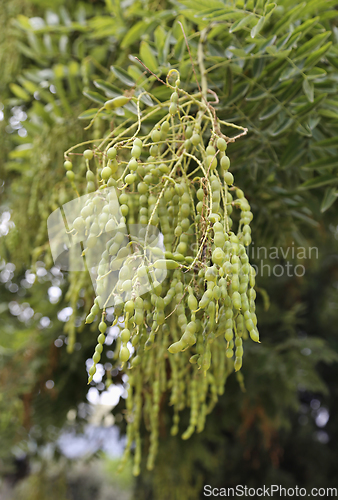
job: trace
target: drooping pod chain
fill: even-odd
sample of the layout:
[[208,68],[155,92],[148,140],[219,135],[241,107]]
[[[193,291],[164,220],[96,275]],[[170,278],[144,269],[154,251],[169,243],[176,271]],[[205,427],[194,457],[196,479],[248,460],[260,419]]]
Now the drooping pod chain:
[[[190,95],[181,88],[178,76],[174,85],[167,84],[172,90],[170,101],[159,104],[140,113],[140,98],[132,98],[137,101],[138,115],[134,123],[122,123],[114,132],[82,152],[87,167],[86,180],[77,182],[71,161],[75,146],[65,154],[65,167],[68,179],[80,195],[81,209],[69,229],[82,243],[82,253],[95,279],[96,297],[85,323],[98,322],[98,337],[88,378],[91,382],[101,359],[107,332],[113,326],[119,330],[115,342],[114,366],[128,373],[127,424],[127,445],[122,464],[128,459],[131,447],[135,442],[134,473],[138,475],[141,456],[140,426],[143,419],[150,433],[148,468],[153,469],[156,454],[161,410],[166,392],[174,411],[172,434],[179,432],[180,413],[187,405],[191,410],[190,424],[181,437],[188,439],[194,431],[202,432],[206,418],[223,392],[227,376],[235,370],[242,386],[241,368],[245,341],[249,338],[259,343],[255,307],[255,272],[249,261],[246,248],[251,242],[250,222],[253,216],[243,191],[235,186],[229,158],[226,153],[228,139],[221,133],[222,123],[202,93]],[[108,110],[129,102],[131,97],[108,102],[104,109]],[[150,118],[156,113],[162,117],[154,124]]]

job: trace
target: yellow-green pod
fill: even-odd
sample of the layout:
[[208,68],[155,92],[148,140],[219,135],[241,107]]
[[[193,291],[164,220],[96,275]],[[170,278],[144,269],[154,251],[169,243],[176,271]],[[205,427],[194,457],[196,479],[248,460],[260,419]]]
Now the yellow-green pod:
[[197,363],[200,356],[200,354],[195,354],[190,357],[189,361],[191,364],[195,364]]
[[105,102],[104,107],[108,110],[116,109],[117,108],[123,106],[129,102],[130,100],[130,98],[123,96],[119,96]]
[[249,330],[250,338],[255,342],[256,342],[260,343],[259,338],[259,334],[257,329],[255,328],[250,331]]
[[185,260],[185,256],[180,253],[176,253],[173,255],[173,259],[175,259],[175,261],[182,262]]
[[186,345],[184,342],[180,341],[174,343],[169,346],[168,351],[172,354],[178,353],[179,352],[183,350],[186,346]]
[[167,269],[171,270],[176,269],[179,267],[179,263],[173,260],[169,259],[159,259],[154,262],[154,267],[157,269]]

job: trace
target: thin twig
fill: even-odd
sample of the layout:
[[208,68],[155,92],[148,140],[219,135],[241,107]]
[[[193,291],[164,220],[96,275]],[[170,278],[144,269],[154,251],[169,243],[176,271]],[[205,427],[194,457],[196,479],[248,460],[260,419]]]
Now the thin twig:
[[165,85],[168,86],[166,82],[165,82],[161,79],[146,66],[139,58],[135,56],[135,59],[149,72],[160,82]]
[[194,75],[195,75],[195,77],[199,91],[202,93],[202,90],[199,83],[195,69],[195,68],[192,56],[187,38],[182,24],[179,20],[178,23],[180,26],[182,30],[185,41],[187,47],[191,62]]

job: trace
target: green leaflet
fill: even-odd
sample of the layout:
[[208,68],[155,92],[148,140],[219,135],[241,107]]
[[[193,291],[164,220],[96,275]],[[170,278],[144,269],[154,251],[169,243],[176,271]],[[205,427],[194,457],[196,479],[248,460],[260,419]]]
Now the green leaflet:
[[9,86],[13,94],[20,99],[24,100],[25,101],[29,101],[31,97],[30,96],[22,87],[14,83],[11,83]]
[[[141,95],[140,100],[142,102],[148,106],[152,107],[153,105],[154,107],[154,103],[149,94],[145,93],[146,94]],[[135,92],[135,97],[137,97],[144,92],[144,89],[142,88],[138,88]]]
[[327,73],[323,68],[319,68],[315,67],[316,68],[312,68],[309,72],[308,70],[306,77],[310,80],[322,79],[323,78],[327,75]]
[[150,23],[143,20],[142,20],[132,26],[127,32],[121,43],[121,47],[124,48],[128,47],[139,40],[141,37],[141,35],[145,33],[149,27]]
[[323,214],[328,208],[330,208],[337,198],[338,194],[338,192],[335,187],[330,187],[326,189],[326,190],[322,201],[320,210]]
[[265,22],[265,17],[261,17],[258,21],[256,25],[251,29],[251,38],[255,38],[260,32],[263,27],[263,26]]
[[252,13],[247,15],[241,19],[233,23],[229,30],[230,33],[232,33],[240,30],[247,26],[253,22],[255,18],[255,15]]
[[225,8],[223,5],[223,8],[217,9],[209,9],[200,13],[195,15],[195,17],[201,18],[206,21],[221,21],[230,20],[241,19],[242,15],[243,15],[242,11],[229,8],[231,7]]
[[94,117],[99,109],[100,108],[90,108],[79,115],[78,118],[78,119],[82,120],[89,119],[95,118]]
[[128,86],[132,86],[131,87],[135,86],[135,82],[134,81],[128,73],[122,68],[115,66],[111,66],[110,68],[114,75],[123,83]]
[[320,149],[328,147],[338,148],[338,136],[336,136],[331,138],[322,140],[311,144],[311,147],[316,149]]
[[281,104],[272,104],[272,105],[262,111],[262,112],[259,116],[259,120],[263,121],[272,117],[281,111],[282,107]]
[[[293,118],[286,118],[281,124],[277,125],[277,127],[270,132],[271,137],[272,136],[276,136],[280,134],[286,130],[292,125],[294,121]],[[273,125],[272,126],[273,128]]]
[[203,11],[207,9],[210,10],[220,9],[225,7],[224,3],[220,1],[216,0],[180,0],[180,4],[184,5],[190,9],[193,9],[199,11]]
[[304,69],[311,66],[314,66],[329,49],[331,47],[332,43],[333,42],[329,42],[324,45],[324,46],[317,50],[309,56],[306,60],[304,65]]
[[39,90],[39,89],[38,85],[28,80],[23,79],[21,82],[23,86],[29,93],[33,95],[34,93],[35,92]]
[[106,101],[102,95],[96,92],[90,91],[83,91],[83,95],[90,99],[91,100],[102,105],[104,105]]
[[301,33],[302,37],[316,24],[319,22],[320,18],[321,17],[317,16],[304,22],[294,29],[296,30],[293,31],[293,35],[300,33]]
[[140,58],[143,63],[155,74],[158,70],[158,63],[156,58],[148,43],[146,41],[142,41],[140,45]]
[[299,186],[299,189],[310,189],[319,187],[324,185],[336,183],[338,182],[338,176],[330,174],[324,174],[326,175],[321,175],[308,180]]
[[163,56],[163,49],[166,41],[166,37],[167,33],[161,25],[158,25],[154,32],[155,43],[157,48],[159,60],[161,64],[165,63],[165,60]]
[[[306,164],[301,167],[304,170],[316,170],[324,168],[328,168],[338,166],[338,156],[326,156],[328,157],[321,158],[319,159]],[[324,145],[324,148],[326,144],[325,144],[321,146],[323,147]]]
[[9,158],[12,159],[17,159],[28,158],[30,155],[33,148],[33,144],[32,144],[26,143],[28,144],[24,144],[17,147],[9,153]]
[[274,34],[278,35],[284,31],[286,30],[286,29],[294,19],[297,19],[298,15],[299,15],[306,5],[306,2],[302,2],[301,4],[297,5],[292,9],[287,11],[284,17],[283,17],[278,21],[274,27]]
[[[283,81],[291,79],[296,75],[299,73],[299,69],[292,66],[288,66],[281,74],[279,78],[280,81]],[[287,62],[286,64],[288,64]]]
[[304,79],[303,82],[303,89],[306,96],[311,103],[314,101],[314,84],[307,79]]
[[267,97],[269,97],[269,93],[263,90],[262,90],[258,89],[260,90],[254,91],[252,92],[250,96],[246,97],[246,100],[249,101],[254,101],[264,99]]
[[327,32],[321,33],[312,38],[307,42],[304,44],[300,45],[300,46],[296,51],[292,59],[295,61],[310,54],[321,45],[323,44],[326,39],[330,36],[331,32]]
[[278,51],[277,47],[273,45],[272,46],[268,46],[265,51],[276,58],[285,58],[290,54],[291,50],[291,49],[284,50]]
[[112,98],[116,97],[120,95],[121,95],[121,89],[120,89],[112,84],[103,80],[97,80],[93,82],[96,87],[104,91],[107,97]]
[[303,118],[306,114],[313,110],[318,104],[326,98],[326,94],[322,94],[312,101],[314,102],[310,102],[302,106],[300,106],[296,107],[294,111],[298,118],[301,117]]
[[322,109],[318,110],[319,115],[330,118],[334,118],[332,119],[337,120],[338,118],[338,112],[332,111],[334,110],[326,109]]

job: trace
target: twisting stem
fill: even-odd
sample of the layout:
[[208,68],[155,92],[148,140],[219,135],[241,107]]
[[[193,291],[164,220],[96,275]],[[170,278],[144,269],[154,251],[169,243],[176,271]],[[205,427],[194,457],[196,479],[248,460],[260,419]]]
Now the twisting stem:
[[206,28],[201,31],[201,33],[200,38],[198,46],[198,50],[197,55],[199,68],[200,70],[201,78],[202,94],[205,100],[206,100],[206,96],[208,91],[208,87],[206,73],[204,63],[204,58],[203,45],[205,41],[207,32]]

